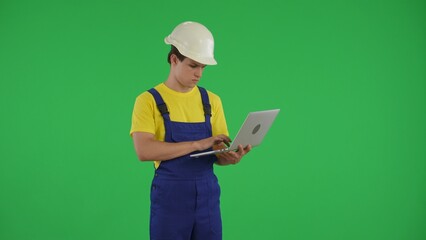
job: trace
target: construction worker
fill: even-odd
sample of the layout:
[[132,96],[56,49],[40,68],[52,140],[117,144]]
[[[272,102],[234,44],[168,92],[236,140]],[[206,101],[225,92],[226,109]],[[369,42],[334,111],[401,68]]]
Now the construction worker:
[[213,240],[222,239],[222,227],[220,209],[220,188],[213,170],[213,165],[226,165],[238,163],[244,155],[252,149],[250,145],[244,148],[240,145],[238,151],[234,151],[195,158],[189,157],[191,153],[224,148],[230,141],[221,100],[217,95],[201,87],[197,86],[207,65],[217,65],[214,55],[214,40],[210,31],[200,23],[192,22],[184,22],[175,27],[171,34],[165,38],[165,43],[171,45],[171,50],[168,56],[170,71],[166,81],[143,93],[137,97],[133,110],[131,131],[137,156],[142,161],[154,161],[155,172],[151,189],[150,239],[191,240]]

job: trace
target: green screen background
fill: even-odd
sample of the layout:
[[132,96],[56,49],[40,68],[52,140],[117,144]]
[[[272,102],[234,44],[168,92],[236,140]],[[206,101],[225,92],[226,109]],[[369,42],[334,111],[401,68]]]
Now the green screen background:
[[335,239],[426,240],[426,2],[413,0],[283,1],[99,1],[23,1],[1,0],[0,5],[0,160],[0,239],[8,240],[91,239],[148,239],[149,209],[149,192],[153,171],[152,163],[142,163],[137,160],[129,133],[135,96],[166,79],[169,69],[166,58],[169,48],[162,41],[178,23],[188,20],[198,21],[206,25],[215,35],[217,66],[207,67],[200,84],[221,96],[232,138],[249,111],[280,108],[281,112],[261,146],[255,149],[237,166],[215,167],[222,189],[223,239]]

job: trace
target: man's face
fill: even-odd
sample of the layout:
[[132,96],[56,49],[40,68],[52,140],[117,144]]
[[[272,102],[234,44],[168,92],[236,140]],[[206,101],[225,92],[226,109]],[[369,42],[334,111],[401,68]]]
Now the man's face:
[[185,58],[183,61],[179,61],[176,57],[176,61],[172,61],[175,65],[175,72],[174,76],[178,83],[181,87],[189,90],[196,86],[200,79],[202,75],[204,69],[206,65],[200,63],[193,60],[189,58]]

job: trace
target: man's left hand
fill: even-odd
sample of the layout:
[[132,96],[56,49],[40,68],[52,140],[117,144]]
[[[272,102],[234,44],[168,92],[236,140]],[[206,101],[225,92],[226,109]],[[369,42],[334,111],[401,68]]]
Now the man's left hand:
[[244,149],[242,145],[239,145],[237,151],[231,151],[218,154],[217,155],[218,159],[217,164],[219,165],[223,165],[236,164],[240,162],[243,156],[247,154],[251,150],[252,146],[251,145],[247,145]]

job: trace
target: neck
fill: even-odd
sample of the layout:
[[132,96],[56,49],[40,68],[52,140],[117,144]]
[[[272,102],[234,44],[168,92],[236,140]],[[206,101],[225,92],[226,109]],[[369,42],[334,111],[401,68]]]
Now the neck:
[[163,83],[169,88],[175,91],[183,93],[189,92],[195,87],[191,87],[185,86],[179,83],[175,78],[170,75],[169,75],[168,79]]

